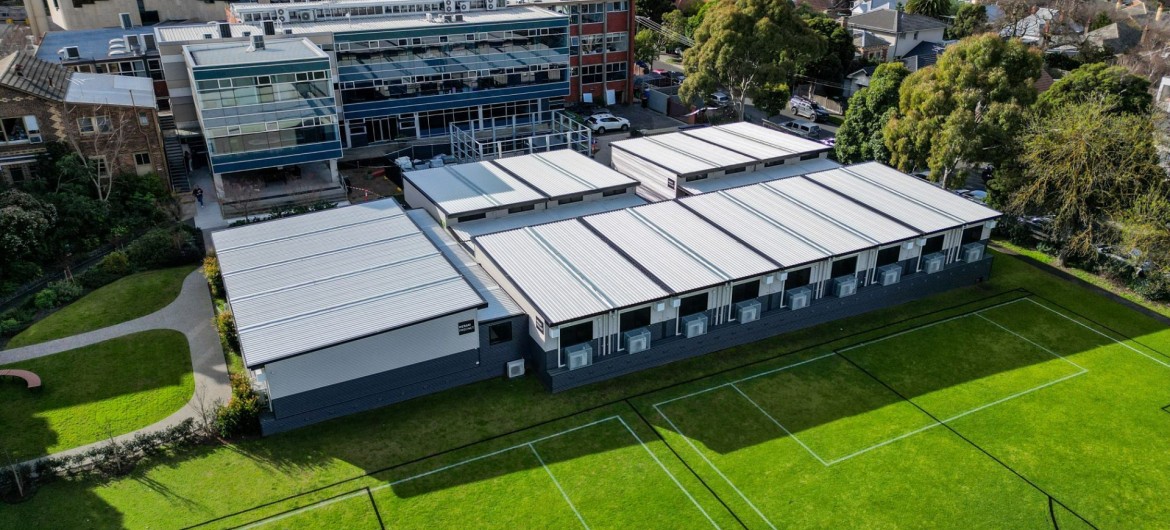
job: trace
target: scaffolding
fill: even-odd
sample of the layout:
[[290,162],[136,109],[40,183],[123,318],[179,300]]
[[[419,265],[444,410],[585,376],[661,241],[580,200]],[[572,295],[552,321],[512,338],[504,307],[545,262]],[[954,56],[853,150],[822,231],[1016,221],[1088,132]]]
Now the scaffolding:
[[[561,149],[572,149],[587,156],[591,154],[592,131],[583,124],[558,111],[553,111],[549,121],[524,127],[488,128],[476,129],[472,123],[450,124],[450,134],[451,154],[461,163],[508,157]],[[547,128],[539,127],[547,124]]]

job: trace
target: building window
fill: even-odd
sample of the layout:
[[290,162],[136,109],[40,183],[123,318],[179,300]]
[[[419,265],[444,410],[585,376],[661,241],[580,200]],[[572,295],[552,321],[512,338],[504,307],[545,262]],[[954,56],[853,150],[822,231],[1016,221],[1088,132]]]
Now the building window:
[[36,130],[36,121],[34,116],[25,116],[24,117],[8,118],[0,119],[0,142],[6,143],[27,142],[30,140],[30,134],[35,134],[40,132]]
[[571,197],[558,200],[558,205],[570,204],[571,203],[581,202],[584,198],[580,196]]
[[472,214],[458,217],[457,220],[459,222],[465,222],[484,219],[486,218],[486,213],[478,213],[476,214]]
[[727,175],[739,173],[744,172],[746,171],[746,167],[738,167],[740,168],[735,168],[727,169],[724,174]]
[[78,128],[81,134],[93,134],[95,130],[93,117],[82,117],[77,120],[78,124]]
[[831,277],[835,278],[845,276],[856,274],[858,259],[856,255],[851,257],[842,259],[833,262],[831,269]]
[[95,132],[106,133],[110,132],[112,128],[111,122],[109,116],[86,116],[77,119],[79,131],[83,134],[94,134]]
[[760,284],[759,280],[755,280],[732,286],[732,304],[740,302],[754,299],[759,297]]
[[140,126],[147,126],[149,123],[149,113],[141,110],[138,114],[138,119]]
[[619,321],[619,326],[622,333],[646,327],[651,324],[651,307],[645,307],[624,312],[620,314]]
[[804,268],[799,270],[789,272],[785,284],[785,289],[791,289],[811,284],[811,268]]
[[887,247],[878,251],[876,262],[876,266],[879,267],[895,263],[899,261],[900,253],[900,245],[893,246]]
[[608,197],[626,194],[627,190],[626,188],[619,189],[606,191],[602,192],[603,197]]
[[922,255],[926,255],[938,252],[943,249],[944,239],[945,235],[940,235],[928,238],[921,252]]
[[593,321],[588,321],[582,323],[570,326],[564,326],[560,328],[560,344],[562,348],[591,341],[593,338]]
[[109,172],[107,162],[105,156],[100,156],[98,157],[93,157],[89,158],[90,162],[91,162],[98,177],[109,177]]
[[512,340],[512,326],[510,322],[505,322],[491,325],[488,327],[489,343],[491,345],[501,344]]
[[980,241],[982,240],[983,228],[982,224],[964,229],[961,239],[961,244],[963,245]]
[[801,161],[811,160],[814,159],[819,158],[819,153],[808,153],[810,154],[801,155],[800,158]]
[[533,211],[535,209],[534,205],[526,205],[524,206],[512,207],[508,209],[508,213],[511,214],[520,213],[529,211]]
[[144,152],[142,153],[136,153],[132,156],[134,156],[135,164],[139,166],[146,166],[151,164],[151,161],[149,153]]
[[708,309],[708,299],[709,293],[706,292],[681,298],[678,313],[681,316],[687,316],[703,312]]

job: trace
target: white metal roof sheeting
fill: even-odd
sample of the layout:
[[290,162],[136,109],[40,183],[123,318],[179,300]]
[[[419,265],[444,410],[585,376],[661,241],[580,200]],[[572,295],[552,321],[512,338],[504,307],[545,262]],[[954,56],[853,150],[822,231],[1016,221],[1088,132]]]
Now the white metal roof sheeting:
[[550,324],[562,323],[615,309],[666,297],[668,293],[576,219],[487,235],[475,239],[479,248],[543,314]]
[[403,177],[445,213],[453,217],[465,213],[507,208],[514,205],[545,201],[544,196],[490,162],[486,161],[406,172]]
[[778,269],[777,265],[677,203],[672,201],[600,214],[582,219],[672,290],[679,293],[763,274]]
[[868,162],[842,168],[843,170],[852,173],[858,177],[872,182],[915,201],[933,206],[966,223],[979,222],[1000,216],[1000,212],[956,195],[910,175],[901,172],[877,162]]
[[553,151],[508,158],[498,159],[497,163],[515,174],[527,184],[552,198],[576,195],[623,186],[635,186],[637,181],[603,165],[596,163],[584,155],[570,149],[561,149]]
[[229,300],[236,319],[245,363],[250,367],[482,305],[486,303],[392,200],[383,200],[213,233]]
[[772,218],[821,248],[827,250],[829,255],[843,255],[875,246],[875,242],[863,235],[833,222],[830,216],[787,196],[781,194],[766,185],[755,185],[721,192],[744,202],[761,212],[767,212]]
[[779,166],[759,170],[688,182],[684,182],[679,184],[682,189],[692,194],[708,193],[757,183],[766,182],[832,169],[839,167],[839,163],[826,159],[819,158],[800,162],[792,161]]
[[486,301],[488,305],[478,310],[477,317],[479,321],[484,322],[524,314],[523,310],[450,234],[444,230],[425,210],[415,209],[407,211],[407,215],[417,224],[427,238],[446,255],[459,271]]
[[868,209],[805,178],[801,177],[776,181],[764,184],[822,213],[833,222],[849,228],[863,235],[875,243],[880,244],[900,241],[918,237],[921,233],[889,217]]
[[[976,222],[996,217],[999,213],[935,187],[916,178],[875,163],[867,163],[860,166],[877,166],[862,168],[855,166],[806,175],[809,180],[820,183],[843,195],[870,206],[924,233],[931,233],[949,229],[967,222]],[[913,195],[900,192],[907,180],[915,185]],[[965,218],[954,214],[953,207],[967,214],[975,213],[981,214]],[[877,179],[871,179],[873,175],[882,175]],[[925,189],[918,188],[917,184],[921,184]],[[966,204],[958,204],[953,201],[959,201]],[[863,173],[871,178],[863,178]],[[977,207],[972,210],[968,205]]]
[[631,192],[622,195],[595,200],[585,201],[538,210],[499,217],[458,223],[451,226],[451,230],[460,240],[465,242],[482,235],[569,219],[646,204],[648,202]]
[[830,149],[826,145],[793,135],[744,122],[738,122],[732,124],[692,129],[681,131],[679,134],[698,138],[756,158],[761,161],[824,151]]
[[684,137],[677,133],[632,139],[613,143],[612,145],[631,153],[642,159],[669,169],[679,175],[706,172],[730,166],[735,166],[753,162],[751,158],[706,143],[694,138]]
[[[818,245],[804,234],[784,223],[784,209],[778,209],[775,200],[770,204],[737,195],[754,195],[741,193],[718,192],[680,199],[679,203],[693,210],[782,265],[788,267],[832,257],[832,252]],[[765,191],[763,197],[772,194]]]

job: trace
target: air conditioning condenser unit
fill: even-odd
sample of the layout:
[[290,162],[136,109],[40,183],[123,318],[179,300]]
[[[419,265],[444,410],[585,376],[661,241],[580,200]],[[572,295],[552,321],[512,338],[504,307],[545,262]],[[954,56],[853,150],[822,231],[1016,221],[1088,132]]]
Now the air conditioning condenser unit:
[[923,257],[923,268],[927,274],[932,274],[942,271],[945,261],[945,255],[941,253],[933,253]]
[[686,338],[691,338],[705,334],[707,329],[708,317],[706,313],[698,313],[682,317],[683,330]]
[[525,374],[525,362],[523,358],[507,362],[507,378],[513,378],[520,377]]
[[568,368],[571,370],[591,365],[592,355],[592,346],[588,343],[582,343],[566,347],[564,351],[568,359]]
[[899,264],[889,264],[878,268],[877,272],[880,285],[886,286],[898,283],[902,272],[902,266]]
[[838,277],[833,279],[833,293],[835,297],[842,298],[856,294],[857,286],[857,277],[853,275],[852,275]]
[[651,334],[649,329],[645,328],[640,328],[627,331],[623,334],[623,339],[626,350],[631,354],[641,352],[650,348],[651,340]]
[[788,290],[785,294],[787,299],[787,303],[792,310],[802,309],[806,307],[810,304],[812,296],[812,291],[809,287],[803,286]]
[[962,246],[962,251],[963,261],[969,263],[978,261],[982,259],[984,254],[984,244],[975,242],[977,243],[970,243]]
[[762,310],[762,304],[757,300],[753,299],[740,302],[736,304],[737,319],[741,324],[745,324],[759,320]]

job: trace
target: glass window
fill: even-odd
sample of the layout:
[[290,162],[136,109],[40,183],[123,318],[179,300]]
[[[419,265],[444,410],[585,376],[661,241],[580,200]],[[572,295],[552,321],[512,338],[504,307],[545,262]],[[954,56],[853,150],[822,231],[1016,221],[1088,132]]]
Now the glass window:
[[651,322],[651,307],[647,307],[623,312],[620,316],[620,329],[621,333],[649,326]]
[[150,165],[151,161],[149,153],[144,152],[142,153],[135,153],[134,156],[135,164],[141,166]]
[[588,342],[593,339],[593,321],[589,321],[578,324],[560,328],[560,344],[562,348],[573,345]]
[[858,258],[856,255],[851,257],[837,260],[832,263],[831,273],[831,277],[835,278],[855,274],[857,268]]
[[705,292],[698,294],[682,298],[680,301],[679,312],[679,316],[686,316],[702,312],[708,310],[708,299],[709,293]]
[[800,287],[807,285],[811,282],[811,268],[804,268],[798,270],[789,272],[785,284],[785,289],[790,289]]
[[95,132],[94,122],[92,117],[82,117],[77,120],[79,129],[82,134],[91,134]]
[[925,255],[941,251],[943,249],[944,237],[943,235],[939,235],[927,239],[927,240],[922,250],[922,255]]
[[900,255],[900,245],[894,245],[896,246],[887,247],[880,250],[877,255],[876,266],[880,267],[886,265],[895,263],[899,261],[898,259]]
[[112,131],[112,125],[109,116],[95,116],[96,127],[99,133],[108,133]]
[[512,340],[512,326],[510,322],[505,322],[488,326],[489,344],[492,345],[508,342]]
[[977,242],[982,240],[983,226],[979,225],[980,226],[975,226],[964,229],[960,243],[964,245],[970,243]]
[[732,304],[757,298],[759,294],[760,281],[755,280],[733,286],[732,291]]

